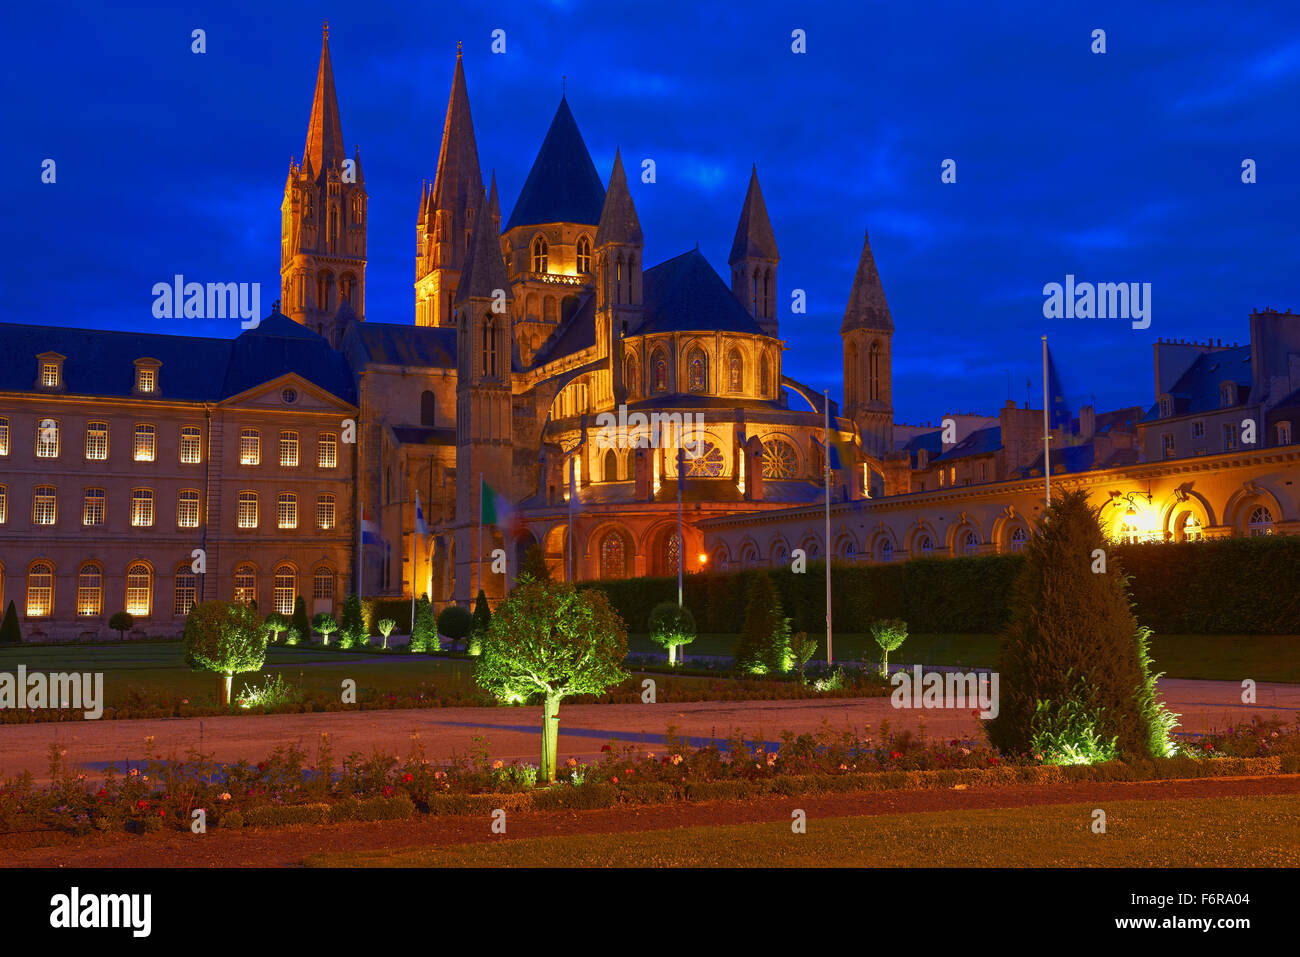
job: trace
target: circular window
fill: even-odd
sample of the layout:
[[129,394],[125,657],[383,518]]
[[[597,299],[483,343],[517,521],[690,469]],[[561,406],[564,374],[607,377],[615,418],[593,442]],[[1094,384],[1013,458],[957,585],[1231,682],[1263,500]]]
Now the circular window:
[[281,397],[284,403],[289,404],[296,402],[298,395],[295,389],[291,388],[286,388],[281,392]]

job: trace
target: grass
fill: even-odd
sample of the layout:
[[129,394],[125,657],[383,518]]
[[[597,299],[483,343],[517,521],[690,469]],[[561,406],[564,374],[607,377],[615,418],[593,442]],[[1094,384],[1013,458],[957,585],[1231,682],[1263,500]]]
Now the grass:
[[318,854],[305,859],[308,866],[341,867],[858,867],[1125,867],[1238,867],[1247,866],[1294,867],[1300,864],[1300,796],[1255,797],[1105,802],[1106,834],[1092,833],[1094,804],[935,812],[807,820],[806,834],[794,834],[789,823],[698,827],[638,832],[521,839],[388,851],[367,851]]

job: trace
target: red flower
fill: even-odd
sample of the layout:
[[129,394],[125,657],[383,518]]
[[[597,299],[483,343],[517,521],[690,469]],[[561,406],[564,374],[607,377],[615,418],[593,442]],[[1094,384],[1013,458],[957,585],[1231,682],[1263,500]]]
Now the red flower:
[[902,756],[900,752],[895,751],[891,751],[890,755],[891,759],[901,759]]
[[413,774],[409,772],[403,774],[402,779],[403,783],[410,783],[413,779]]
[[613,777],[612,779],[612,783],[618,783],[618,779],[617,777]]
[[149,806],[149,802],[143,800],[137,801],[137,809],[147,809]]
[[603,752],[608,752],[612,749],[609,744],[604,744],[606,745],[602,745],[601,750]]
[[383,797],[390,797],[394,793],[394,789],[392,785],[388,785],[383,788]]
[[165,816],[165,814],[164,809],[160,808],[158,812],[158,813],[160,817]]

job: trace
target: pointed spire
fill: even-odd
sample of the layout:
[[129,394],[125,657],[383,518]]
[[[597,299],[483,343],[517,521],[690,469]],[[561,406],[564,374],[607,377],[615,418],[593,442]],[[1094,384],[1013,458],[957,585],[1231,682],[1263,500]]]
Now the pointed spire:
[[894,326],[867,235],[864,230],[864,243],[841,329],[841,334],[857,327],[893,333]]
[[499,231],[501,215],[496,178],[495,173],[495,169],[492,170],[491,182],[488,203],[488,211]]
[[779,253],[763,198],[756,171],[753,165],[746,197],[736,231],[728,263],[733,265],[742,260],[753,259],[779,261]]
[[505,290],[506,298],[510,299],[510,288],[501,251],[499,233],[488,213],[487,197],[480,184],[469,255],[461,275],[455,298],[458,305],[470,298],[493,299],[497,290]]
[[643,236],[634,204],[629,191],[620,151],[616,150],[616,155],[594,243],[598,248],[608,243],[628,245],[642,245]]
[[477,201],[477,193],[482,191],[482,181],[461,51],[459,43],[444,127],[433,193],[434,208],[458,214],[473,207]]
[[338,170],[345,157],[345,151],[328,42],[328,25],[326,21],[312,110],[304,153],[304,168],[310,163],[313,171],[320,172],[327,168]]
[[518,226],[555,223],[598,224],[605,198],[605,190],[566,99],[562,99],[524,184],[506,228],[506,232]]
[[359,144],[355,144],[354,149],[355,180],[358,185],[364,186],[364,177],[359,152]]

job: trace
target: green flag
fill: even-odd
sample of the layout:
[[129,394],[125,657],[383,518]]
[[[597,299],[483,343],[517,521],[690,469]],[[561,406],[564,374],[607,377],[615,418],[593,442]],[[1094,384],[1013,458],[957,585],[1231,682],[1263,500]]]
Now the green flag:
[[498,523],[498,513],[496,495],[486,481],[481,478],[480,501],[480,523],[494,525]]

